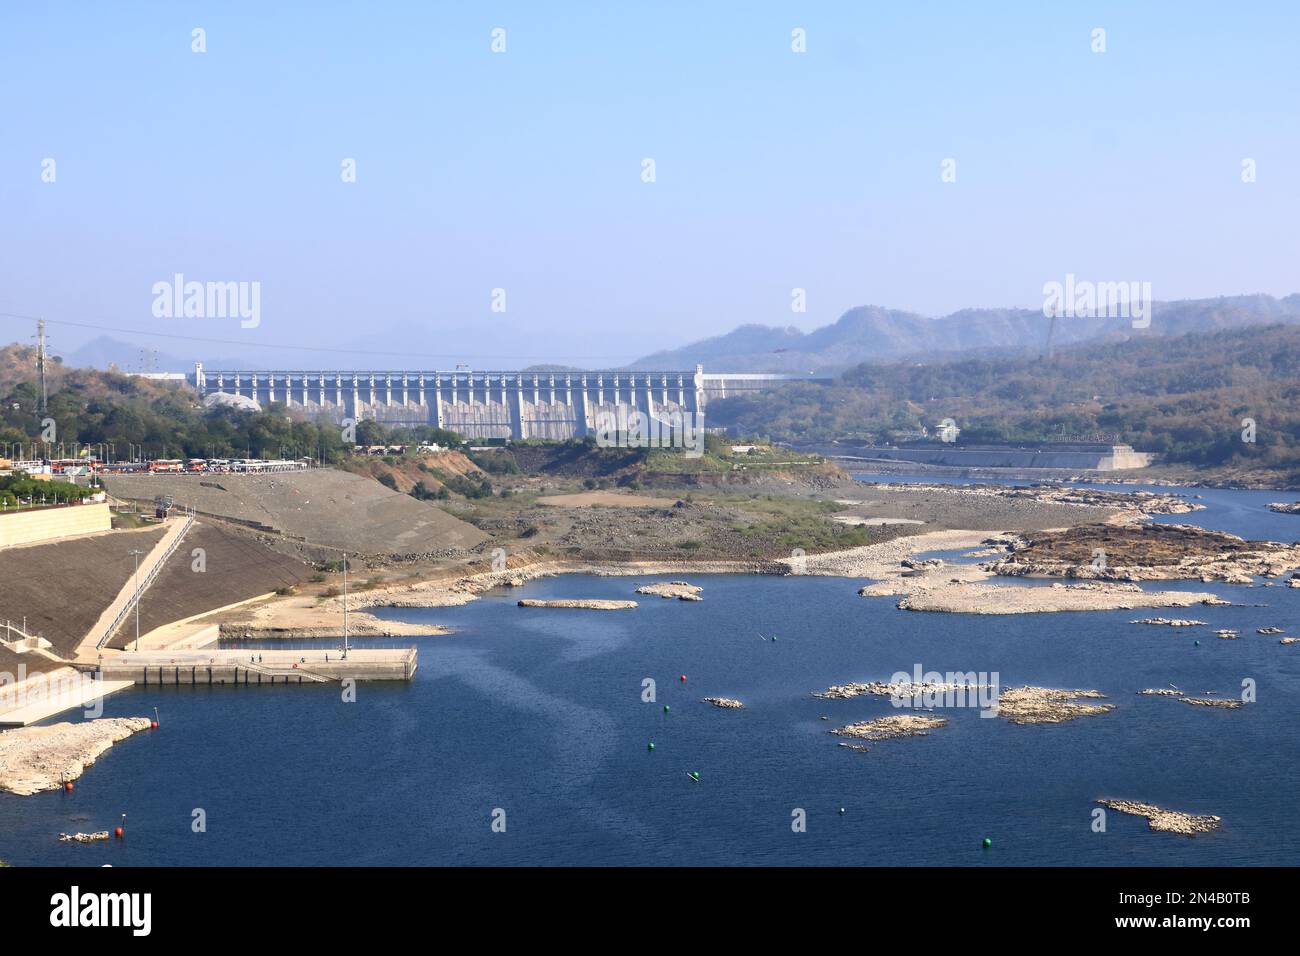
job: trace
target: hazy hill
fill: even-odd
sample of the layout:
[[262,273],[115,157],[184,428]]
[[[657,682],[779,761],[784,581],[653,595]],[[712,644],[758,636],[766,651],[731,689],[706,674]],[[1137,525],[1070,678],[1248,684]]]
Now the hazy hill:
[[[1263,469],[1300,479],[1300,325],[1271,325],[1076,345],[1059,350],[1051,357],[965,357],[929,362],[860,363],[831,386],[796,383],[783,389],[712,401],[708,409],[709,423],[779,440],[823,442],[834,439],[887,440],[891,431],[934,430],[944,418],[953,418],[962,430],[960,441],[1037,441],[1068,435],[1105,434],[1187,465]],[[1243,419],[1256,421],[1256,441],[1242,441]],[[1208,313],[1187,321],[1220,322],[1222,313]]]
[[[794,328],[743,325],[732,332],[675,349],[653,353],[631,364],[637,369],[678,369],[702,363],[711,371],[841,371],[856,364],[908,358],[931,360],[956,352],[992,355],[1038,356],[1047,352],[1050,321],[1039,311],[1022,309],[965,309],[937,319],[871,305],[850,310],[834,323],[806,333]],[[1300,323],[1300,295],[1293,294],[1282,299],[1259,295],[1155,303],[1149,329],[1133,329],[1130,319],[1059,318],[1052,336],[1052,349],[1090,341],[1126,341],[1277,323]]]

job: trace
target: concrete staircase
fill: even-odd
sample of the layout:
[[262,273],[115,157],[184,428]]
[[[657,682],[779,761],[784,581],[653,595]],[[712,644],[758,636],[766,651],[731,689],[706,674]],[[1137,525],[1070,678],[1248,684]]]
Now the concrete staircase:
[[78,656],[101,649],[110,639],[160,572],[166,561],[175,551],[194,523],[194,514],[187,515],[171,519],[171,525],[165,534],[141,562],[138,573],[133,573],[114,600],[99,618],[78,649]]

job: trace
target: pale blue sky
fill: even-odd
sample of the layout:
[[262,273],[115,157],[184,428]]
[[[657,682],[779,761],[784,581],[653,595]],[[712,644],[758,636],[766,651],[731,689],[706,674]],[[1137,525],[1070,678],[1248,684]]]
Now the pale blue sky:
[[[478,368],[557,358],[612,363],[752,322],[813,328],[862,303],[940,314],[966,306],[1039,306],[1043,282],[1064,277],[1151,281],[1156,299],[1298,290],[1300,18],[1293,3],[569,3],[21,3],[3,0],[0,24],[0,312],[244,341],[464,353]],[[150,286],[179,272],[192,279],[262,283],[261,327],[243,331],[236,320],[156,320]],[[160,350],[195,358],[240,350],[158,339]],[[67,351],[94,333],[54,326],[56,345]],[[29,323],[0,318],[3,339],[30,335]],[[807,288],[808,313],[790,312],[791,288]],[[494,287],[507,289],[507,315],[489,312]],[[790,31],[806,28],[808,53],[791,53]],[[340,182],[343,158],[358,160],[358,182]],[[507,53],[490,52],[492,28],[506,28]],[[191,53],[192,28],[206,29],[208,53]],[[1241,183],[1241,160],[1257,160],[1258,183]],[[941,161],[956,158],[957,183],[940,182]],[[658,182],[641,182],[642,158],[656,159]],[[1092,28],[1106,28],[1106,53],[1090,51]],[[41,183],[42,159],[57,161],[57,182]]]

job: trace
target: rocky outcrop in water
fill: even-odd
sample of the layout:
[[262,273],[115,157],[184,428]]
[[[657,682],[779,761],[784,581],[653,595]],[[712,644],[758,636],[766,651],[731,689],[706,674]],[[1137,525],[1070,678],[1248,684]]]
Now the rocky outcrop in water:
[[1263,541],[1249,541],[1234,535],[1187,525],[1129,525],[1093,524],[1032,534],[1018,544],[1005,559],[986,565],[991,572],[1005,576],[1058,577],[1077,579],[1134,582],[1154,580],[1193,580],[1251,585],[1255,577],[1279,577],[1300,568],[1300,545]]
[[1012,723],[1023,725],[1032,724],[1063,723],[1080,717],[1105,714],[1115,709],[1115,704],[1090,704],[1078,703],[1079,699],[1105,699],[1105,695],[1095,690],[1058,689],[1027,686],[1001,691],[998,703],[998,714]]
[[58,837],[60,842],[71,842],[86,843],[93,842],[106,841],[111,837],[108,830],[91,833],[83,833],[79,832],[74,834],[60,833]]
[[1233,699],[1179,697],[1180,702],[1195,706],[1230,709],[1236,709],[1242,707],[1242,701]]
[[0,732],[0,790],[19,795],[27,795],[58,788],[79,778],[88,766],[115,743],[133,734],[151,728],[151,719],[143,717],[105,718],[80,722],[18,728]]
[[698,601],[703,599],[699,596],[702,591],[702,587],[692,585],[684,581],[672,581],[672,582],[648,584],[636,589],[637,594],[655,595],[667,599],[674,598],[687,601]]
[[530,599],[522,599],[517,602],[519,607],[612,610],[633,609],[639,605],[634,601],[591,599],[560,599],[552,600]]
[[1267,508],[1274,512],[1288,514],[1300,514],[1300,502],[1292,503],[1268,503]]
[[1107,799],[1096,799],[1096,803],[1125,814],[1148,818],[1150,830],[1189,836],[1210,832],[1219,828],[1222,818],[1215,815],[1195,815],[1177,811],[1167,810],[1154,805],[1130,801]]
[[815,692],[811,695],[817,699],[851,699],[863,695],[886,696],[910,701],[918,697],[942,698],[946,696],[986,688],[987,684],[947,682],[921,682],[906,681],[894,683],[876,682],[852,683],[841,685],[833,685],[822,692]]
[[705,697],[701,701],[723,709],[743,709],[744,705],[741,701],[729,698],[711,697]]
[[1170,619],[1162,617],[1143,619],[1130,621],[1131,624],[1154,625],[1161,625],[1175,627],[1205,626],[1207,622],[1197,620],[1183,619]]
[[852,724],[830,731],[834,735],[873,741],[879,741],[903,737],[928,735],[931,730],[941,728],[949,722],[944,718],[908,714],[906,715],[893,715]]
[[[1215,595],[1206,592],[1146,591],[1134,584],[1094,583],[1067,585],[1058,583],[1045,587],[994,585],[960,582],[917,588],[896,604],[899,609],[917,611],[995,615],[1068,611],[1105,610],[1128,610],[1145,607],[1188,607],[1193,605],[1222,603]],[[858,592],[864,596],[877,596],[890,590],[869,584]]]

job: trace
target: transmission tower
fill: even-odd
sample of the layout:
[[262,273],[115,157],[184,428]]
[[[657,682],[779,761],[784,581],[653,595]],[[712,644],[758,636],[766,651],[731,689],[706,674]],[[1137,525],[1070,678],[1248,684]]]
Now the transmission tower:
[[47,411],[47,401],[48,397],[46,371],[46,358],[45,325],[44,320],[37,320],[37,365],[39,388],[39,411],[43,416]]

